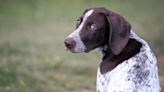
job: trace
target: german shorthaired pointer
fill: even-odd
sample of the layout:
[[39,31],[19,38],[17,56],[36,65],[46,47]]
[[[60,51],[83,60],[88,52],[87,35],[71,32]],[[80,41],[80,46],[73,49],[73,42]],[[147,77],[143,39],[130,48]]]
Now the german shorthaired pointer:
[[96,7],[98,8],[94,8],[86,9],[83,14],[77,21],[77,23],[76,30],[71,34],[68,37],[64,42],[67,50],[69,50],[73,53],[87,52],[85,53],[87,53],[94,49],[100,51],[102,55],[102,61],[98,69],[97,74],[97,92],[160,92],[161,90],[159,83],[158,74],[157,61],[153,53],[146,42],[142,39],[137,36],[131,29],[131,26],[123,17],[116,13],[105,8],[101,7]]

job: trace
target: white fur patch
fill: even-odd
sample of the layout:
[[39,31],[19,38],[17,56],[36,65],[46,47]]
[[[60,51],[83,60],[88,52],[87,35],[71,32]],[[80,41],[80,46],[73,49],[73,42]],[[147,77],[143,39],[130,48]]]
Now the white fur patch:
[[76,44],[73,50],[73,51],[77,53],[82,52],[84,52],[86,49],[86,47],[82,41],[80,37],[80,32],[83,27],[84,24],[88,17],[92,14],[93,10],[94,9],[90,10],[86,13],[85,14],[82,22],[78,28],[66,38],[72,38],[74,40]]
[[100,52],[102,56],[102,59],[105,55],[105,53],[103,53],[103,49],[105,51],[109,48],[107,44],[103,45],[105,46],[101,46],[94,49],[97,51],[101,51]]

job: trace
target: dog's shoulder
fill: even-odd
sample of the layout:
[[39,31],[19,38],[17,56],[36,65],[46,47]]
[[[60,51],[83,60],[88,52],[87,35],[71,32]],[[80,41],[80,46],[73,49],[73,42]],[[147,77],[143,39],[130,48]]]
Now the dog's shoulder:
[[[159,87],[158,72],[157,67],[156,65],[157,61],[153,53],[149,47],[149,45],[143,40],[136,35],[134,34],[136,33],[131,32],[130,39],[134,39],[138,41],[142,44],[142,47],[140,48],[140,52],[138,53],[134,56],[116,66],[113,70],[110,71],[105,74],[101,74],[100,69],[100,68],[98,69],[97,78],[97,85],[98,89],[105,89],[104,87],[109,88],[106,90],[110,90],[110,92],[119,91],[132,91],[136,90],[146,92],[155,92],[159,89],[154,89]],[[104,91],[99,91],[102,92]]]

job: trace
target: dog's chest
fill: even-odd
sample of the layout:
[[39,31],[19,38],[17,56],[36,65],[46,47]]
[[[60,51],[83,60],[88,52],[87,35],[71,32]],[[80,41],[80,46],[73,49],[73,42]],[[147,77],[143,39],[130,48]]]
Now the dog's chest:
[[110,83],[111,73],[113,72],[109,72],[107,73],[102,75],[100,71],[100,68],[98,68],[97,75],[97,90],[98,88],[97,92],[101,91],[100,90],[105,92],[107,87],[108,87],[109,81]]
[[100,69],[101,68],[98,68],[97,75],[97,92],[108,92],[109,89],[114,91],[116,89],[119,87],[125,87],[124,85],[131,83],[129,82],[131,81],[127,81],[127,78],[129,75],[127,71],[130,69],[128,68],[132,66],[129,66],[133,64],[128,64],[125,62],[118,65],[118,66],[111,71],[104,74],[101,74]]

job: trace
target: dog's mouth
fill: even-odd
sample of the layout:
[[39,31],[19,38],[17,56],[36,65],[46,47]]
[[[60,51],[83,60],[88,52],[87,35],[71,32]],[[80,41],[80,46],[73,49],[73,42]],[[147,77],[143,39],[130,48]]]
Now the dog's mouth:
[[75,51],[69,48],[65,47],[66,51],[71,51],[73,53],[77,53]]
[[83,52],[88,53],[92,50],[86,50]]
[[[82,52],[77,52],[70,48],[65,47],[66,51],[69,51],[73,53],[80,53]],[[87,50],[83,51],[83,52],[88,53],[92,50],[85,49]]]

